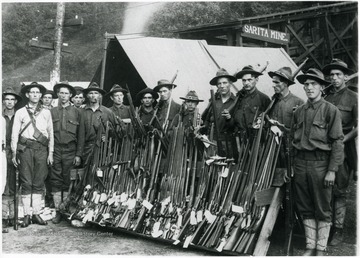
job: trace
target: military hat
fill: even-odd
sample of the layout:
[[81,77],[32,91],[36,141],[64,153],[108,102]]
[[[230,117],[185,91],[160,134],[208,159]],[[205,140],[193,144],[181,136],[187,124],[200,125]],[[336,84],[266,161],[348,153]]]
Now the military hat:
[[292,72],[290,67],[283,67],[276,71],[272,71],[268,72],[268,75],[272,78],[273,76],[277,76],[281,78],[286,80],[289,86],[296,83],[293,80]]
[[84,88],[83,88],[79,86],[74,86],[74,88],[76,92],[75,96],[76,95],[80,95],[79,94],[83,93]]
[[44,95],[47,89],[42,85],[37,83],[38,82],[32,82],[32,83],[28,85],[24,85],[21,89],[21,93],[24,94],[28,92],[29,92],[30,89],[36,87],[40,90],[41,94],[43,94]]
[[12,87],[8,87],[3,91],[2,96],[3,100],[4,99],[6,95],[12,95],[18,100],[16,101],[21,101],[22,99],[22,97],[16,93],[15,92]]
[[156,92],[158,92],[162,87],[166,87],[170,89],[170,90],[175,88],[178,86],[176,85],[171,83],[167,80],[166,79],[162,79],[158,81],[157,86],[155,86],[153,90]]
[[309,68],[305,73],[298,76],[296,78],[301,84],[305,84],[304,83],[307,79],[311,79],[316,81],[323,85],[327,85],[331,83],[327,81],[326,81],[324,77],[324,74],[319,70],[315,68]]
[[127,90],[123,88],[119,85],[118,84],[114,84],[111,89],[110,92],[109,92],[105,95],[112,96],[112,94],[118,92],[122,92],[124,94],[128,92]]
[[243,69],[236,74],[236,78],[240,79],[244,76],[243,75],[247,74],[251,74],[257,76],[263,75],[263,74],[255,70],[254,69],[251,65],[246,65],[248,66],[244,66]]
[[329,75],[331,70],[334,69],[340,70],[344,72],[346,74],[350,74],[355,73],[350,69],[349,69],[347,64],[343,61],[339,59],[335,58],[333,59],[332,59],[331,63],[327,65],[326,64],[322,70],[322,71],[325,75]]
[[189,91],[185,97],[180,97],[180,99],[192,101],[197,102],[202,102],[205,100],[200,100],[198,97],[197,93],[193,90],[192,90],[190,91]]
[[236,82],[237,80],[234,76],[230,75],[224,68],[220,68],[217,72],[215,77],[210,80],[210,84],[213,85],[217,85],[217,82],[219,78],[229,78],[232,82]]
[[100,88],[100,87],[96,82],[92,82],[88,87],[88,88],[83,89],[83,94],[86,95],[91,91],[97,91],[101,94],[103,95],[107,92]]
[[154,90],[147,87],[147,88],[144,89],[137,93],[136,97],[136,101],[138,101],[138,102],[143,98],[145,94],[151,94],[155,101],[159,96],[158,93],[154,91]]
[[65,82],[60,82],[54,85],[53,89],[56,94],[56,96],[58,91],[61,87],[65,87],[68,88],[70,92],[72,95],[72,97],[76,95],[77,95],[77,93],[76,89],[72,86],[70,85],[68,81],[63,81]]
[[53,99],[57,99],[58,98],[54,91],[50,90],[47,89],[43,95],[44,96],[49,94],[53,96],[52,97]]

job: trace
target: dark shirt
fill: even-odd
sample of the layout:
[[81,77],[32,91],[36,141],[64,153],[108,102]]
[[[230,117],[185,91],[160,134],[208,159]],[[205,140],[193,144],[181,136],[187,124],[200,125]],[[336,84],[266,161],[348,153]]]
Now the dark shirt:
[[[168,102],[166,101],[167,102],[163,102],[161,106],[160,104],[158,111],[157,112],[157,116],[162,127],[164,125],[166,118],[168,110]],[[173,118],[179,113],[181,109],[181,105],[173,101],[171,101],[171,104],[168,119],[168,124],[171,125]]]
[[6,124],[6,139],[5,144],[6,142],[6,148],[10,148],[11,144],[11,138],[13,122],[14,122],[15,112],[11,118],[8,116],[4,114],[4,111],[3,113],[3,117],[5,118]]
[[109,121],[115,126],[115,116],[113,112],[109,109],[101,105],[94,112],[88,104],[83,110],[80,117],[79,134],[79,147],[81,155],[84,149],[88,143],[95,143],[97,139],[97,133],[102,123],[104,126],[105,131],[106,122]]
[[[55,107],[50,110],[52,116],[54,135],[54,148],[56,148],[59,144],[63,145],[67,145],[71,143],[78,143],[78,136],[80,120],[80,110],[75,107],[70,105],[63,107],[60,105]],[[80,156],[80,151],[77,147],[76,156]]]
[[139,117],[141,121],[144,125],[149,123],[150,122],[152,118],[154,113],[154,109],[153,109],[150,111],[149,112],[144,109],[143,106],[141,106],[138,111]]
[[130,109],[129,107],[122,104],[118,107],[114,105],[109,109],[114,112],[115,116],[120,118],[121,119],[126,119],[130,118]]
[[294,148],[298,150],[313,151],[318,150],[329,151],[330,155],[328,170],[331,171],[337,171],[339,166],[343,161],[343,147],[344,149],[343,140],[344,136],[342,132],[341,119],[340,111],[333,105],[322,98],[313,104],[308,101],[294,112],[294,117],[292,127],[292,137],[293,139],[292,144]]
[[290,92],[287,96],[283,97],[281,96],[275,103],[273,107],[269,113],[269,117],[272,119],[276,120],[280,123],[285,125],[286,128],[290,129],[293,113],[295,109],[305,103],[304,102],[304,101]]
[[338,92],[332,89],[329,95],[324,99],[334,105],[339,109],[341,113],[342,125],[344,133],[347,133],[357,126],[358,120],[358,94],[349,89],[346,87]]
[[260,113],[265,111],[269,105],[271,101],[269,97],[257,89],[256,89],[251,93],[246,93],[244,97],[242,97],[238,104],[232,113],[232,117],[229,122],[229,126],[235,126],[238,130],[243,131],[248,129],[252,129],[252,127],[255,117],[260,115]]

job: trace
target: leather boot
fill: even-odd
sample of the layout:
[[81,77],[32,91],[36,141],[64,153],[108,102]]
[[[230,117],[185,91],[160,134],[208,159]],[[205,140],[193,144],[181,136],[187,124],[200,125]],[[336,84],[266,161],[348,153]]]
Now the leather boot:
[[6,219],[2,219],[2,233],[7,233],[10,231],[7,229],[8,225],[8,220]]
[[12,227],[14,224],[14,218],[9,218],[8,221],[8,223],[7,223],[9,227]]
[[316,256],[326,256],[326,252],[324,251],[316,250]]
[[305,231],[306,243],[306,250],[303,256],[315,256],[316,254],[316,249],[317,229],[317,223],[315,219],[304,219],[303,222]]
[[56,211],[56,215],[55,216],[52,220],[52,223],[56,224],[60,223],[60,222],[62,219],[61,213],[58,211]]
[[334,233],[330,242],[328,245],[331,246],[336,246],[343,242],[343,229],[341,228],[334,228]]
[[29,226],[31,224],[30,215],[25,215],[22,223],[21,226],[22,227],[24,228]]
[[331,226],[331,222],[322,221],[318,221],[317,236],[317,241],[316,248],[318,253],[322,252],[325,253],[329,236]]
[[47,222],[42,219],[38,214],[33,214],[32,219],[32,223],[35,224],[43,225],[47,225]]

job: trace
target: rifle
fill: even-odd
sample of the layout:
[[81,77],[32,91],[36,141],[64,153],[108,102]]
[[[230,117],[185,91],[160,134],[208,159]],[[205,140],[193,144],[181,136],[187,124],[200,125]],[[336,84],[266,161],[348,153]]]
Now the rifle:
[[18,212],[19,198],[18,194],[19,184],[19,171],[17,167],[15,170],[15,181],[14,198],[14,221],[13,226],[14,230],[18,230]]
[[[172,99],[172,95],[171,93],[168,103],[168,107],[166,115],[164,122],[163,129],[166,133],[167,130],[167,127],[169,122],[168,120],[171,107]],[[174,83],[172,82],[176,79],[178,72],[178,70],[177,70],[172,80],[171,84],[172,84]],[[172,92],[173,88],[173,85],[172,85],[171,90]]]
[[129,102],[130,109],[130,113],[131,121],[133,121],[133,122],[135,129],[139,135],[145,135],[146,133],[145,129],[141,121],[138,116],[138,114],[135,110],[132,98],[127,84],[125,85],[127,90],[127,91],[126,95]]

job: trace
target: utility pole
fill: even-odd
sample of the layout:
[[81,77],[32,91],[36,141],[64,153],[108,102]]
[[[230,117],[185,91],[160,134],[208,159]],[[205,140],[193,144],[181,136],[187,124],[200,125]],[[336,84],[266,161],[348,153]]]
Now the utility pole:
[[61,56],[61,52],[63,37],[63,30],[65,11],[65,4],[62,2],[58,2],[57,5],[57,13],[56,20],[55,29],[54,58],[53,69],[50,73],[50,85],[54,85],[58,82],[60,82],[60,78]]

